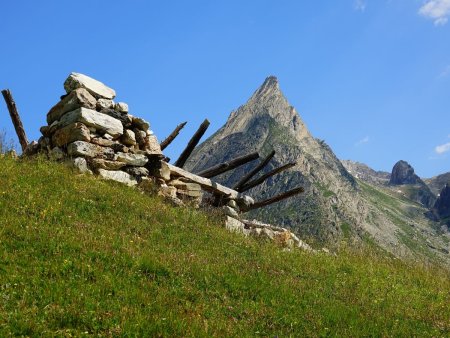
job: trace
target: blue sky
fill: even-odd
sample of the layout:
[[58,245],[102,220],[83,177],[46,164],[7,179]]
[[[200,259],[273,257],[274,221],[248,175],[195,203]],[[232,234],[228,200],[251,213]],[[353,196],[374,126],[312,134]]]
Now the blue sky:
[[[390,171],[395,162],[402,159],[411,163],[422,178],[450,171],[450,22],[450,0],[374,0],[270,1],[266,0],[188,1],[116,1],[112,0],[34,1],[15,0],[2,3],[0,14],[0,89],[10,88],[15,98],[30,139],[37,139],[47,112],[63,92],[63,82],[71,71],[81,72],[101,80],[117,91],[117,100],[128,102],[131,113],[149,120],[156,135],[162,140],[181,121],[189,122],[182,134],[166,152],[175,159],[202,120],[208,116],[211,122],[209,134],[218,129],[226,120],[230,112],[246,101],[268,75],[276,75],[284,92],[291,104],[295,106],[315,137],[325,140],[340,158],[364,162],[376,169]],[[15,136],[5,105],[0,101],[0,126],[11,138]]]

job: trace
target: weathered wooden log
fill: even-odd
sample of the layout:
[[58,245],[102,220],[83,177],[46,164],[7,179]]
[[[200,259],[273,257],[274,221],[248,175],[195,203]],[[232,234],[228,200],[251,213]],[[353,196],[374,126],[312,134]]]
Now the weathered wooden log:
[[267,165],[274,156],[276,151],[272,151],[267,157],[263,159],[260,164],[259,164],[250,172],[236,184],[233,188],[233,189],[237,190],[239,189],[253,177]]
[[178,159],[175,163],[175,166],[182,168],[190,155],[195,148],[206,131],[210,124],[210,122],[206,119],[205,119],[196,132],[190,140],[187,146],[182,153]]
[[266,174],[262,175],[261,177],[251,181],[246,184],[239,189],[235,189],[240,192],[244,192],[264,182],[268,178],[277,174],[294,166],[298,163],[294,162],[282,166],[275,169]]
[[210,178],[231,170],[236,168],[247,163],[255,160],[259,158],[259,154],[256,152],[247,155],[236,158],[228,162],[224,162],[215,166],[200,172],[196,174],[206,178]]
[[25,150],[29,143],[22,123],[16,106],[15,102],[9,89],[5,89],[7,90],[2,90],[2,94],[7,105],[10,115],[13,124],[20,143],[23,151]]
[[243,210],[245,212],[256,209],[264,207],[280,201],[299,194],[304,192],[304,188],[303,187],[300,187],[293,189],[275,196],[271,198],[261,201],[256,202],[252,205]]
[[171,144],[173,140],[177,137],[179,133],[184,127],[187,123],[188,122],[184,122],[180,124],[179,124],[165,140],[160,143],[161,150],[164,150],[167,146]]

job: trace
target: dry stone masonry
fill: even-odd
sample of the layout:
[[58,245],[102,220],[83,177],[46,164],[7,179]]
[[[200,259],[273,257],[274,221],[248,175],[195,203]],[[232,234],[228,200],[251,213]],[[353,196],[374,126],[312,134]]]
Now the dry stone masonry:
[[226,226],[229,230],[275,241],[288,247],[299,247],[306,250],[310,250],[309,246],[300,240],[287,229],[275,227],[255,221],[249,222],[241,219],[240,214],[254,204],[254,200],[250,197],[205,178],[191,173],[168,163],[156,137],[150,129],[150,123],[129,113],[129,106],[123,102],[115,102],[116,92],[104,84],[83,74],[71,73],[63,85],[66,92],[61,99],[47,114],[47,125],[40,128],[42,136],[37,142],[30,143],[24,154],[32,154],[39,151],[47,153],[51,158],[66,162],[81,172],[94,174],[104,179],[117,181],[130,186],[139,186],[142,190],[153,191],[167,198],[177,205],[188,203],[197,207],[204,205],[220,207],[224,214]]

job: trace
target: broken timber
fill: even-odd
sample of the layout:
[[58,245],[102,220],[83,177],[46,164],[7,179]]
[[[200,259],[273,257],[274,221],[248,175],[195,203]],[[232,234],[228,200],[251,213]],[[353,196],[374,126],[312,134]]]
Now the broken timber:
[[245,212],[256,209],[264,207],[293,196],[304,192],[304,188],[303,187],[300,187],[293,189],[275,196],[271,198],[261,201],[255,203],[244,210]]
[[213,193],[217,195],[221,195],[227,198],[238,200],[242,200],[246,204],[249,206],[253,203],[253,199],[232,189],[219,184],[208,179],[191,173],[183,169],[168,163],[168,166],[170,170],[171,176],[183,177],[194,183],[198,184],[205,190]]
[[184,127],[187,123],[188,122],[184,122],[180,124],[179,124],[165,140],[160,143],[161,150],[164,150],[167,146],[171,144],[173,140],[177,137],[179,133]]
[[268,178],[277,174],[294,166],[298,163],[294,162],[293,162],[277,168],[265,174],[259,178],[249,182],[240,188],[235,190],[240,192],[244,192],[264,182]]
[[202,124],[201,124],[199,128],[190,140],[187,146],[178,159],[175,163],[175,166],[182,168],[194,149],[197,145],[201,138],[204,134],[209,126],[210,123],[206,118]]
[[233,188],[233,189],[238,190],[253,177],[267,165],[274,156],[275,155],[275,151],[273,151],[259,164],[249,173],[236,184]]
[[15,103],[11,93],[9,89],[5,89],[7,90],[2,90],[2,94],[7,105],[10,115],[13,124],[23,151],[25,150],[28,145],[28,140],[22,123]]
[[213,167],[202,171],[196,174],[200,176],[207,178],[211,178],[223,173],[234,169],[249,162],[253,161],[259,158],[259,154],[257,152],[236,158],[228,162],[224,162]]

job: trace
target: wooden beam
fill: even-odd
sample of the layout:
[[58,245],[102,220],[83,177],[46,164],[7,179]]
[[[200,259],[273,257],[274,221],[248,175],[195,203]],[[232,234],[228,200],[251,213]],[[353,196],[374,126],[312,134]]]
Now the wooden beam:
[[187,123],[188,122],[184,122],[180,124],[179,124],[165,140],[160,143],[161,150],[164,150],[167,146],[171,144],[173,140],[177,137],[179,133],[184,127]]
[[238,157],[228,162],[224,162],[215,166],[197,173],[198,176],[209,178],[214,177],[218,175],[236,168],[247,163],[255,160],[259,158],[259,154],[256,152],[244,156]]
[[249,182],[243,186],[239,189],[235,189],[240,192],[244,192],[264,182],[268,178],[288,169],[296,165],[298,163],[294,162],[282,166],[275,169],[266,174],[265,174],[259,178]]
[[272,151],[267,157],[262,160],[260,164],[259,164],[250,172],[239,181],[233,188],[233,189],[237,190],[239,189],[253,177],[267,165],[274,156],[276,151]]
[[2,94],[7,105],[10,115],[13,124],[20,143],[23,151],[25,150],[28,145],[28,140],[22,123],[16,106],[15,102],[9,89],[5,89],[7,90],[2,90]]
[[268,199],[262,201],[256,202],[245,210],[242,210],[246,212],[252,210],[264,207],[280,201],[296,195],[304,192],[304,188],[303,187],[299,187],[297,188],[296,188],[280,194]]
[[190,140],[187,146],[182,153],[178,159],[175,163],[175,166],[182,168],[187,160],[199,142],[202,136],[203,136],[210,124],[210,122],[206,119],[205,119],[196,132]]

